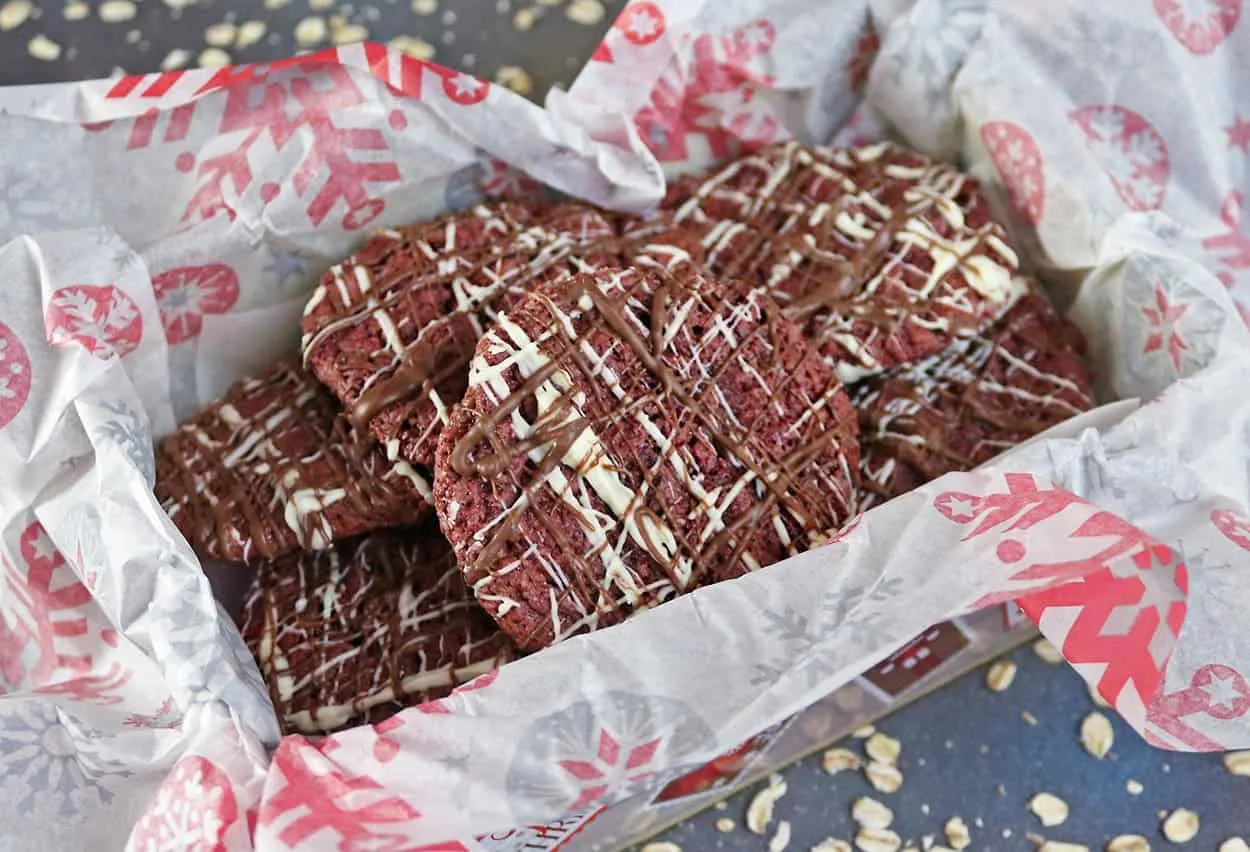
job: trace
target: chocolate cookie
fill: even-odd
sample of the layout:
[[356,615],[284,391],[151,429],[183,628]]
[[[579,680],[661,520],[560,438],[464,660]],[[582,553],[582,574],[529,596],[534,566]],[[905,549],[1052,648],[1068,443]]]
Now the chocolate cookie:
[[948,472],[972,469],[1011,447],[1093,406],[1090,381],[1082,362],[1079,333],[1058,315],[1034,286],[1023,297],[986,336],[959,339],[942,352],[861,383],[852,391],[852,400],[859,412],[862,455],[861,508],[866,509]]
[[450,410],[467,387],[468,365],[479,337],[497,313],[524,295],[538,281],[563,273],[580,262],[599,263],[593,245],[616,236],[613,223],[603,214],[577,203],[543,206],[508,203],[482,207],[403,229],[377,232],[356,254],[329,270],[305,310],[303,349],[306,365],[340,398],[354,426],[371,430],[384,443],[389,457],[429,466],[433,463],[438,436]]
[[236,561],[273,558],[295,548],[320,549],[334,541],[382,527],[416,521],[430,512],[431,494],[427,474],[404,462],[391,463],[371,435],[354,431],[341,417],[338,402],[294,360],[287,360],[263,374],[236,384],[220,399],[158,443],[155,492],[167,514],[201,556]]
[[532,649],[608,624],[701,585],[738,576],[807,549],[853,514],[858,457],[855,416],[845,393],[819,355],[760,289],[730,291],[700,276],[680,248],[651,247],[633,268],[572,275],[531,296],[497,321],[476,347],[467,393],[442,434],[436,464],[435,499],[440,521],[480,602],[523,649]]
[[285,732],[322,733],[364,722],[376,723],[405,707],[448,695],[453,688],[512,659],[512,645],[477,604],[464,582],[449,546],[434,528],[381,532],[315,553],[294,553],[260,567],[241,616],[241,631],[264,676]]
[[[665,198],[659,223],[701,230],[710,273],[740,277],[767,288],[788,317],[800,325],[845,383],[939,352],[955,338],[984,330],[1018,300],[1024,289],[1015,275],[1018,262],[1000,227],[992,221],[976,181],[948,166],[885,143],[856,149],[804,148],[790,141],[724,165],[707,174],[677,180]],[[656,225],[640,224],[631,231],[635,233]]]

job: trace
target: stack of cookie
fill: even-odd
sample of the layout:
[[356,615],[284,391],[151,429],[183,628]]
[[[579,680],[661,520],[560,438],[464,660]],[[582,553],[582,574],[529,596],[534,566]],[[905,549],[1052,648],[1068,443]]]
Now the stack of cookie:
[[323,278],[303,313],[303,357],[248,380],[161,442],[156,494],[199,554],[260,565],[240,622],[287,729],[318,733],[380,718],[406,705],[433,698],[514,656],[620,620],[695,588],[759,569],[818,545],[860,511],[948,471],[968,468],[1092,405],[1077,339],[1035,287],[1017,275],[1017,261],[971,178],[891,145],[837,151],[784,144],[674,185],[655,216],[632,221],[573,203],[487,205],[405,229],[380,231]]

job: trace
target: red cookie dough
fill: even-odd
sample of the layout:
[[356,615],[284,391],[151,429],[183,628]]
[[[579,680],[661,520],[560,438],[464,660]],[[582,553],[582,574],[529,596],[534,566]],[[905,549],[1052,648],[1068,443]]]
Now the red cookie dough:
[[[842,380],[849,383],[940,351],[956,338],[984,331],[1022,295],[1023,283],[1015,276],[1018,263],[1001,227],[992,221],[976,181],[951,167],[886,143],[855,149],[806,148],[790,141],[721,166],[706,174],[677,180],[665,198],[659,224],[700,230],[711,275],[741,277],[768,290],[788,317],[801,326]],[[654,224],[637,224],[632,230],[644,232]]]
[[866,509],[948,472],[968,470],[1093,405],[1090,381],[1082,361],[1079,332],[1056,313],[1036,287],[1030,287],[1024,298],[985,336],[958,340],[942,352],[861,383],[851,394],[859,413],[862,454],[861,508]]
[[234,561],[269,559],[296,548],[321,549],[340,539],[390,525],[411,523],[430,514],[432,498],[428,474],[404,462],[390,462],[377,442],[366,433],[357,433],[342,419],[337,401],[294,360],[285,360],[261,375],[237,383],[221,398],[161,441],[157,448],[155,492],[162,506],[199,555]]
[[807,549],[853,514],[858,461],[855,414],[828,366],[760,289],[727,290],[698,274],[682,249],[653,246],[632,267],[570,276],[537,292],[497,321],[478,344],[465,397],[442,434],[436,464],[435,499],[440,521],[480,602],[522,649],[536,649],[572,635],[621,621],[632,613],[709,583],[742,575]]
[[316,553],[295,553],[260,567],[241,616],[241,631],[265,678],[284,732],[324,733],[363,722],[375,723],[408,706],[443,697],[455,687],[510,660],[515,650],[467,589],[449,546],[433,527],[378,533]]
[[536,282],[566,272],[580,262],[597,262],[594,246],[615,236],[615,227],[606,215],[580,204],[530,205],[509,202],[470,210],[406,228],[376,232],[357,253],[329,270],[305,309],[303,351],[306,364],[342,402],[356,428],[371,431],[385,445],[389,457],[420,465],[433,464],[438,435],[450,410],[466,389],[469,362],[477,342],[494,315],[526,294]]

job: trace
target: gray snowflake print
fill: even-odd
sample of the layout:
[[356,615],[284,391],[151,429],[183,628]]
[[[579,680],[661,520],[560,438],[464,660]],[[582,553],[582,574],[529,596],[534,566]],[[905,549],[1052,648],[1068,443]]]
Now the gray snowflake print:
[[150,427],[146,413],[132,409],[122,402],[103,401],[98,406],[113,416],[93,430],[93,438],[99,441],[117,445],[140,472],[149,486],[154,482],[155,472],[154,450]]
[[14,703],[0,712],[0,771],[8,803],[24,806],[40,798],[46,798],[57,803],[58,813],[65,815],[110,802],[113,794],[102,782],[111,777],[123,777],[130,774],[122,763],[103,756],[101,747],[108,739],[50,702],[23,701]]
[[0,112],[0,245],[18,235],[70,229],[92,224],[96,218],[89,196],[90,180],[79,163],[80,144],[71,129]]
[[894,29],[897,33],[883,48],[881,63],[884,70],[891,75],[895,83],[918,82],[931,103],[946,103],[949,97],[949,83],[982,31],[987,17],[986,0],[923,0],[912,7],[906,26]]

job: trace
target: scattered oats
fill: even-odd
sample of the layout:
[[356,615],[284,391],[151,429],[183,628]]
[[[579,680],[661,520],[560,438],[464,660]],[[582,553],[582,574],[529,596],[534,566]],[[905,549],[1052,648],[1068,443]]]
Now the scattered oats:
[[457,20],[457,16],[455,11],[449,9],[442,14],[442,22],[444,25],[449,27],[454,26]]
[[66,20],[75,21],[85,19],[90,13],[90,8],[88,4],[84,2],[72,2],[65,5],[62,11],[63,16]]
[[1010,839],[1013,835],[1013,831],[1009,828],[1003,828],[1001,832],[1001,836],[1005,839]]
[[949,819],[944,826],[944,832],[950,845],[956,850],[962,850],[971,844],[971,838],[967,826],[961,818],[957,816]]
[[182,10],[195,4],[198,0],[163,0],[164,4],[174,12],[181,13]]
[[1170,764],[1165,763],[1161,765],[1161,771],[1165,774],[1170,774]]
[[1026,839],[1035,845],[1039,846],[1047,841],[1041,836],[1031,831],[1026,833]]
[[1000,797],[1004,797],[1007,791],[1004,784],[1000,783],[996,785],[996,792]]
[[896,766],[876,761],[871,761],[864,770],[864,774],[871,785],[880,792],[889,793],[897,792],[903,784],[903,776]]
[[11,0],[0,7],[0,31],[9,31],[17,28],[29,19],[33,10],[33,4],[28,0]]
[[289,4],[292,0],[264,0],[264,7],[268,10],[275,10],[284,7]]
[[513,25],[515,29],[522,32],[530,30],[533,26],[537,17],[536,10],[532,8],[525,8],[516,12],[513,18]]
[[1085,750],[1091,755],[1100,759],[1106,756],[1113,744],[1114,738],[1113,728],[1107,717],[1100,713],[1095,712],[1087,715],[1082,722],[1080,729],[1080,739]]
[[944,743],[944,747],[948,750],[952,750],[954,747],[954,742],[948,738]]
[[921,848],[927,852],[933,848],[935,841],[934,835],[924,835],[921,839]]
[[1250,777],[1250,750],[1225,753],[1223,760],[1224,765],[1228,772],[1236,776]]
[[235,47],[241,49],[249,47],[260,42],[267,32],[267,25],[264,21],[256,20],[251,20],[239,25],[235,42]]
[[871,724],[867,724],[856,729],[852,732],[852,736],[857,739],[866,739],[872,736],[876,731],[875,726]]
[[922,767],[926,766],[927,762],[924,757],[919,757],[916,761],[917,765]]
[[789,821],[783,820],[779,822],[776,832],[770,841],[768,847],[769,852],[784,852],[790,841],[791,835],[791,826]]
[[410,36],[398,36],[390,40],[390,45],[404,53],[415,58],[428,61],[434,57],[436,50],[434,46],[422,39]]
[[449,30],[444,32],[441,37],[441,41],[446,45],[452,45],[455,41],[455,33]]
[[215,47],[209,47],[202,51],[197,58],[197,63],[199,67],[209,69],[219,68],[230,65],[233,62],[230,56],[225,50]]
[[666,841],[657,841],[645,844],[642,848],[640,852],[682,852],[681,847],[674,843]]
[[537,0],[538,5],[546,7],[555,7],[560,5],[566,0]]
[[1125,788],[1128,794],[1135,796],[1141,795],[1144,790],[1144,786],[1139,781],[1132,779],[1128,779],[1125,784]]
[[130,0],[105,0],[98,8],[98,14],[101,20],[106,23],[117,23],[131,20],[137,15],[137,6]]
[[1056,665],[1064,661],[1061,653],[1050,641],[1045,638],[1040,638],[1033,643],[1032,648],[1035,655],[1048,664]]
[[1141,835],[1122,834],[1111,839],[1105,848],[1105,852],[1150,852],[1150,845],[1148,839]]
[[980,828],[984,828],[984,822],[982,818],[978,816],[974,819],[974,823],[976,827]]
[[310,47],[325,41],[329,30],[324,19],[316,16],[311,16],[303,19],[296,25],[294,32],[296,43],[301,47]]
[[237,27],[232,23],[224,21],[208,26],[204,32],[204,42],[213,47],[225,48],[234,44],[237,36]]
[[1089,684],[1088,689],[1089,695],[1093,703],[1100,708],[1109,708],[1112,706],[1097,690],[1096,686]]
[[142,38],[142,32],[136,28],[128,31],[125,36],[125,41],[127,44],[136,45]]
[[43,61],[55,61],[61,54],[61,45],[41,34],[35,36],[28,41],[27,48],[29,55],[33,58]]
[[173,49],[162,61],[160,67],[162,71],[171,71],[180,69],[186,66],[191,57],[189,51],[182,49]]
[[929,815],[930,811],[930,806],[926,803],[922,803],[920,807],[921,812],[925,815]]
[[497,14],[504,15],[510,11],[511,7],[510,0],[496,0],[496,4],[495,6]]
[[335,16],[330,19],[331,41],[336,45],[343,45],[356,43],[366,40],[369,34],[367,28],[362,25],[350,23],[341,17]]
[[868,738],[865,744],[865,750],[868,756],[873,760],[892,765],[896,765],[901,752],[901,744],[898,740],[878,731]]
[[532,92],[533,86],[530,75],[522,68],[515,66],[501,66],[496,73],[494,81],[521,95],[527,95]]
[[735,829],[736,825],[733,819],[727,817],[723,817],[716,820],[715,827],[720,833],[730,833]]
[[1011,685],[1017,675],[1017,666],[1011,659],[1004,659],[994,662],[987,671],[986,678],[986,685],[992,692],[999,693],[1006,691]]
[[725,811],[728,807],[728,801],[722,800],[715,803],[714,808],[716,810]]
[[308,0],[309,8],[315,11],[325,11],[333,8],[335,4],[335,0]]
[[852,819],[862,827],[883,829],[891,826],[894,816],[893,811],[887,806],[876,800],[869,797],[862,797],[855,800],[852,806],[851,813]]
[[746,827],[754,834],[763,835],[772,817],[775,803],[786,793],[787,789],[786,783],[780,775],[774,774],[770,778],[767,786],[759,791],[749,804],[746,817]]
[[1030,712],[1026,710],[1021,712],[1021,719],[1031,726],[1036,726],[1040,720]]
[[1069,814],[1069,806],[1064,800],[1048,792],[1043,792],[1035,795],[1028,803],[1028,808],[1041,822],[1043,826],[1050,827],[1058,826],[1065,822]]
[[854,852],[851,844],[846,841],[830,837],[811,847],[810,852]]
[[1162,830],[1165,837],[1169,842],[1179,844],[1188,842],[1199,832],[1199,817],[1194,811],[1179,807],[1166,817],[1162,825]]
[[438,9],[438,0],[412,0],[411,8],[414,13],[421,15],[431,15]]
[[597,24],[604,18],[605,10],[600,0],[572,0],[565,9],[566,16],[571,20],[581,25],[592,26]]
[[987,744],[981,744],[978,751],[982,754],[988,754],[990,750]]
[[1250,845],[1242,837],[1231,837],[1223,842],[1218,848],[1218,852],[1250,852]]
[[856,754],[848,749],[842,748],[834,748],[823,752],[821,764],[824,771],[829,774],[835,774],[841,771],[860,768],[862,764],[861,758]]
[[861,828],[855,836],[855,846],[863,852],[898,852],[902,844],[901,838],[894,832],[888,829]]
[[1059,841],[1043,841],[1039,847],[1038,852],[1089,852],[1089,848],[1084,845]]

